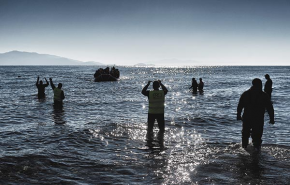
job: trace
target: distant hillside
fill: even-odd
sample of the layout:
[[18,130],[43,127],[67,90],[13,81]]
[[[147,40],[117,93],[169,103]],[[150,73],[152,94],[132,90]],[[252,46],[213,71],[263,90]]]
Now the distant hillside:
[[11,51],[11,52],[4,53],[0,53],[0,65],[104,65],[104,64],[97,62],[85,62],[79,61],[57,56],[46,54],[40,54],[32,52]]
[[139,64],[135,64],[134,67],[153,67],[156,65],[152,64],[138,63]]
[[151,61],[149,62],[153,64],[151,65],[160,66],[200,66],[205,64],[198,61],[192,60],[188,60],[172,59],[164,59],[162,60],[155,61]]

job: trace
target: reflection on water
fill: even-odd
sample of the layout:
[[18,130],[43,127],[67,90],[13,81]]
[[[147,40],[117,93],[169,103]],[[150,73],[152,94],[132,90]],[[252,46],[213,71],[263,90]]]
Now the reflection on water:
[[157,136],[154,136],[154,133],[151,132],[146,134],[146,142],[147,140],[146,146],[148,146],[150,150],[151,150],[153,154],[158,154],[160,153],[165,149],[164,144],[164,131],[159,131],[157,134]]
[[[267,67],[212,67],[182,68],[134,68],[120,67],[121,73],[121,80],[117,82],[99,83],[94,83],[92,77],[96,67],[82,66],[69,67],[64,66],[52,67],[24,67],[0,68],[1,85],[0,112],[1,135],[0,154],[1,159],[0,172],[0,184],[289,184],[290,179],[289,138],[289,88],[286,84],[289,80],[289,68],[284,68],[275,67],[273,71]],[[274,91],[273,96],[274,105],[277,115],[277,125],[265,125],[264,140],[261,154],[255,155],[241,148],[241,124],[237,122],[235,113],[239,96],[244,91],[249,88],[252,78],[259,76],[264,77],[264,70],[269,70],[275,84],[275,88],[283,91]],[[165,120],[165,133],[160,134],[156,124],[151,139],[146,141],[148,100],[141,93],[142,88],[148,80],[161,79],[168,88],[169,92],[166,97]],[[58,74],[58,80],[63,83],[66,96],[64,107],[60,109],[53,108],[53,91],[47,88],[45,101],[38,101],[36,97],[35,78],[40,73],[51,78]],[[203,77],[205,85],[203,94],[198,93],[193,95],[188,89],[192,77]],[[21,74],[22,78],[15,80],[15,74]],[[63,126],[55,126],[55,124],[66,124]]]
[[53,118],[55,124],[64,124],[67,122],[64,120],[65,112],[63,108],[63,105],[53,105],[53,110],[52,114]]
[[253,154],[247,155],[239,155],[239,159],[241,160],[237,163],[237,169],[239,169],[239,172],[240,178],[245,180],[245,181],[253,179],[261,179],[261,177],[263,177],[264,170],[263,163],[263,158],[261,154],[257,153],[253,153],[253,151],[249,151]]

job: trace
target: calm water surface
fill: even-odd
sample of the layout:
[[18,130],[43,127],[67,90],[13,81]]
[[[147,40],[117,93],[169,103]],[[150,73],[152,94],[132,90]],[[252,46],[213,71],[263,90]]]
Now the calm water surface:
[[[0,69],[0,123],[1,127],[0,132],[1,139],[0,152],[0,184],[290,184],[290,132],[289,128],[290,67],[208,67],[186,68],[145,68],[119,67],[121,74],[121,79],[117,82],[93,82],[93,74],[98,67],[81,66],[13,67],[2,67]],[[274,84],[272,98],[275,111],[276,125],[268,125],[268,115],[265,116],[265,124],[262,150],[260,154],[253,153],[251,147],[246,151],[241,148],[241,122],[236,121],[236,108],[241,93],[250,87],[252,79],[258,77],[265,83],[264,77],[266,73],[270,74]],[[166,111],[165,115],[166,129],[164,136],[164,148],[157,138],[148,146],[145,140],[148,103],[146,98],[140,93],[147,81],[160,79],[170,92],[166,97]],[[42,78],[52,78],[55,84],[61,82],[66,96],[63,110],[53,110],[53,94],[50,87],[46,88],[46,99],[38,102],[35,84],[38,75]],[[198,78],[202,77],[205,84],[204,94],[193,95],[189,90],[192,77]],[[156,126],[155,135],[159,132]]]

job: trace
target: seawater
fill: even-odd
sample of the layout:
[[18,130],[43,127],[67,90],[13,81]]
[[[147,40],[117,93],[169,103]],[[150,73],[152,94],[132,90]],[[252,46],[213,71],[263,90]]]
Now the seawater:
[[[0,138],[0,184],[290,184],[290,143],[289,132],[290,67],[225,67],[155,68],[119,67],[121,78],[116,82],[94,82],[93,74],[100,66],[0,66]],[[251,86],[252,78],[260,78],[265,83],[264,76],[267,72],[273,80],[273,89],[272,99],[275,111],[275,125],[268,124],[269,119],[266,113],[262,148],[261,153],[257,154],[241,148],[241,122],[236,120],[236,109],[240,95]],[[161,80],[169,91],[166,97],[165,119],[166,123],[166,131],[164,135],[164,147],[146,145],[146,128],[148,99],[140,93],[148,80]],[[63,89],[66,97],[63,110],[53,110],[53,93],[50,87],[46,87],[46,99],[42,101],[37,100],[37,90],[35,86],[37,75],[42,79],[51,77],[55,84],[63,83]],[[189,90],[192,77],[203,78],[205,85],[203,94],[192,94]],[[156,136],[158,130],[157,125],[154,130]]]

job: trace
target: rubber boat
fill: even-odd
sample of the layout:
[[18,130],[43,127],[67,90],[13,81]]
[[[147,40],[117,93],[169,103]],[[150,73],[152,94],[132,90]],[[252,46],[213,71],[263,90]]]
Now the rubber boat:
[[119,79],[115,77],[110,74],[102,74],[96,77],[95,78],[95,82],[110,81],[116,81]]

